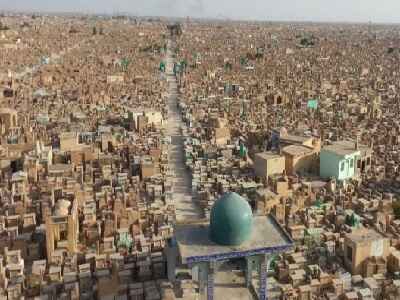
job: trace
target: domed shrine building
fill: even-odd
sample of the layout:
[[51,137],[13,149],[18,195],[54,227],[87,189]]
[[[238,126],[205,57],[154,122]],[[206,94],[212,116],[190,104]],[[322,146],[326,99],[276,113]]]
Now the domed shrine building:
[[[242,299],[248,296],[242,292],[262,300],[267,299],[267,274],[268,262],[272,256],[290,249],[294,245],[290,237],[272,216],[253,216],[252,210],[247,200],[235,193],[227,193],[215,202],[211,210],[209,222],[205,220],[197,222],[177,223],[175,231],[175,240],[171,241],[167,250],[168,260],[168,275],[170,280],[174,281],[180,269],[190,268],[193,279],[198,282],[199,286],[200,299],[208,299],[231,298],[228,290],[233,288],[232,282],[236,283],[237,291],[231,291],[234,299]],[[229,282],[223,280],[239,273],[238,277]],[[244,277],[243,283],[239,280]]]

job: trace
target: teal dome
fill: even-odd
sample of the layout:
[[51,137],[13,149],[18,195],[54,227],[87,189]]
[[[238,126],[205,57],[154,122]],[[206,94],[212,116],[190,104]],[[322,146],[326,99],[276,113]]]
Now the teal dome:
[[242,197],[236,193],[227,193],[215,202],[211,210],[210,219],[210,239],[214,242],[221,245],[239,245],[248,239],[251,234],[253,221],[252,210],[248,202]]

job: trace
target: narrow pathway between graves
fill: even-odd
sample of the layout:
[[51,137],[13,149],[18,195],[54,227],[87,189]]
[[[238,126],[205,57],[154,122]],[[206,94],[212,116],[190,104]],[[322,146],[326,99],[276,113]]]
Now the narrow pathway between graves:
[[174,175],[173,181],[172,198],[176,211],[176,221],[180,222],[200,219],[202,215],[201,208],[192,200],[191,175],[185,166],[184,159],[184,137],[181,129],[187,126],[182,120],[181,115],[177,103],[177,81],[173,73],[174,60],[171,49],[172,47],[172,43],[169,39],[166,58],[166,69],[168,85],[168,106],[167,135],[171,137],[171,142],[169,150],[169,167]]

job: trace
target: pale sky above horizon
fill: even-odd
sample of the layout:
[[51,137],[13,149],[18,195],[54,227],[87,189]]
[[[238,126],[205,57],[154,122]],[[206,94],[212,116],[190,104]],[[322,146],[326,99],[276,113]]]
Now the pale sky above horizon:
[[135,15],[150,16],[184,17],[188,16],[195,17],[221,17],[235,19],[275,20],[294,21],[325,21],[334,22],[338,21],[353,22],[387,22],[400,23],[400,0],[383,0],[379,1],[369,0],[248,0],[244,1],[234,0],[0,0],[0,10],[11,10],[57,12],[105,13],[130,13]]

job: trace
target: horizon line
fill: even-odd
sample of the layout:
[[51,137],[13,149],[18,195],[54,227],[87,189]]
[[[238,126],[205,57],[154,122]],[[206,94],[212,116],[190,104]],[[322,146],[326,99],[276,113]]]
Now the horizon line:
[[239,18],[220,16],[207,17],[181,16],[170,16],[154,15],[136,14],[132,12],[102,12],[104,13],[96,12],[88,12],[66,11],[48,11],[29,9],[25,10],[21,9],[0,9],[0,14],[8,14],[12,15],[21,14],[36,14],[40,16],[48,15],[57,16],[63,16],[67,15],[72,16],[86,16],[99,17],[106,16],[111,17],[116,16],[142,18],[156,18],[170,20],[182,19],[187,20],[188,19],[198,21],[214,21],[237,22],[251,22],[260,23],[264,22],[277,23],[308,23],[321,24],[366,25],[400,25],[400,21],[396,22],[390,21],[351,21],[339,20],[335,21],[331,20],[318,20],[306,19],[302,20],[278,19],[263,19],[253,18],[255,19],[247,18]]

